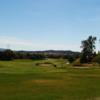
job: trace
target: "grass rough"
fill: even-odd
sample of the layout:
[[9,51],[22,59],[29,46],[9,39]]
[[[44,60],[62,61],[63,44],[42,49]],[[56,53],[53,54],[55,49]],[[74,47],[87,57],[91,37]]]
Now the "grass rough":
[[[45,60],[36,61],[28,60],[24,60],[6,61],[0,61],[0,99],[3,100],[100,100],[100,70],[98,67],[88,68],[75,68],[70,65],[67,65],[66,62],[68,61],[61,59],[49,59]],[[49,62],[57,65],[57,68],[56,68],[52,66],[42,67],[44,66],[36,66],[36,63],[40,63],[43,62]]]

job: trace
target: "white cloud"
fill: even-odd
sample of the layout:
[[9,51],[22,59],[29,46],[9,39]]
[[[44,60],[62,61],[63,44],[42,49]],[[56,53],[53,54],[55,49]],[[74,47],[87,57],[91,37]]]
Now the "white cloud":
[[9,44],[10,48],[10,49],[17,50],[52,50],[50,49],[59,50],[69,50],[80,51],[80,45],[73,44],[67,43],[69,44],[54,44],[56,43],[52,44],[48,43],[43,43],[42,41],[38,43],[33,41],[27,40],[22,39],[24,40],[22,40],[15,37],[6,37],[2,36],[4,37],[0,37],[0,48],[7,48]]
[[7,45],[10,45],[11,47],[11,49],[20,49],[21,46],[22,48],[27,46],[31,46],[32,45],[31,42],[23,40],[18,39],[14,37],[6,37],[2,36],[4,37],[0,37],[0,47],[3,48],[1,47],[6,48],[7,48]]

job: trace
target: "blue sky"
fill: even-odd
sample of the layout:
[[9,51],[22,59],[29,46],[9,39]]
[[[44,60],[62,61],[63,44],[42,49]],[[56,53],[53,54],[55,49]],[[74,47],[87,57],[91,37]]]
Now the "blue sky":
[[[81,40],[85,39],[90,35],[97,36],[99,40],[100,36],[100,0],[0,0],[0,47],[7,48],[7,45],[10,45],[10,48],[16,50],[49,50],[47,49],[69,50],[80,51]],[[97,40],[97,50],[99,50],[100,49],[100,45]]]

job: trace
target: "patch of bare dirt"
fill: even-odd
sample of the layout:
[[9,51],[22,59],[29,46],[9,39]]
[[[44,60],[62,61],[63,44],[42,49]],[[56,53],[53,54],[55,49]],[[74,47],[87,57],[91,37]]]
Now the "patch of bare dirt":
[[60,86],[58,85],[62,86],[66,83],[62,80],[52,80],[40,79],[32,79],[34,80],[30,80],[23,82],[23,84],[27,84],[28,85],[29,83],[29,87],[30,86],[34,84],[49,85],[52,86]]
[[95,97],[97,98],[91,98],[86,100],[100,100],[100,97]]
[[32,82],[39,83],[50,83],[58,81],[56,80],[44,80],[40,79],[42,80],[32,80]]

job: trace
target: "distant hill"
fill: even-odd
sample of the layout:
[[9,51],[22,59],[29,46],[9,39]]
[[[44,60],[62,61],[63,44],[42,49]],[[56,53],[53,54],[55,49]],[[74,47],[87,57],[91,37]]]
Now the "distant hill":
[[5,51],[7,49],[1,48],[0,47],[0,51]]
[[65,50],[47,50],[45,51],[17,51],[15,52],[24,53],[37,54],[51,55],[62,56],[72,56],[77,55],[75,56],[80,55],[80,52],[76,52],[68,50],[69,51]]
[[[54,55],[52,54],[57,55],[67,55],[80,54],[80,52],[77,52],[69,50],[52,50],[38,51],[28,51],[22,50],[24,51],[16,51],[14,52],[24,53],[28,53],[33,54],[31,53],[35,54],[33,53],[38,54],[43,54]],[[5,51],[7,49],[1,48],[0,47],[0,51]]]

